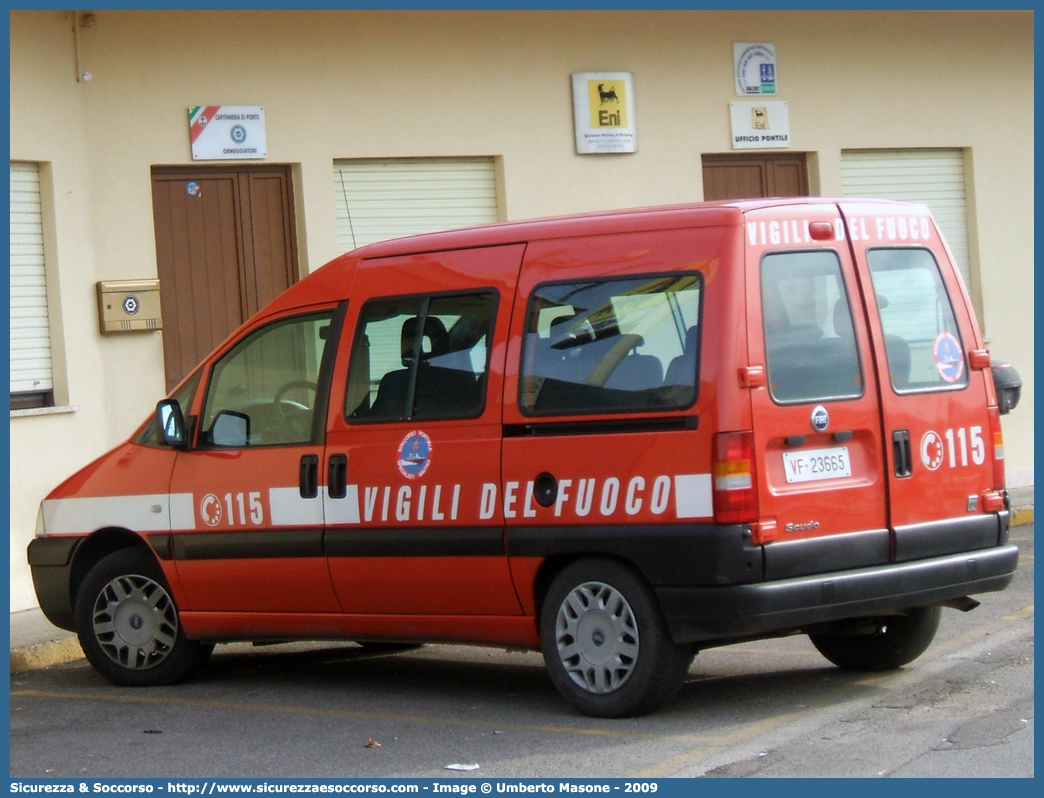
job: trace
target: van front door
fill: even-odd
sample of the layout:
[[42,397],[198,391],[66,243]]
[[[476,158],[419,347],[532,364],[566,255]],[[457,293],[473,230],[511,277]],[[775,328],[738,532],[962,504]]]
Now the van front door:
[[249,330],[215,359],[190,411],[197,417],[195,441],[191,450],[177,453],[170,492],[192,494],[193,518],[180,519],[172,537],[177,574],[191,612],[335,612],[338,608],[323,553],[323,507],[318,477],[322,454],[330,369],[341,314],[332,306],[279,318]]
[[[773,578],[888,562],[890,554],[886,514],[887,498],[877,380],[857,279],[836,206],[788,206],[752,211],[746,215],[748,323],[751,366],[764,366],[763,373],[749,368],[761,519],[754,534],[765,544],[766,576]],[[809,230],[821,231],[814,240]]]

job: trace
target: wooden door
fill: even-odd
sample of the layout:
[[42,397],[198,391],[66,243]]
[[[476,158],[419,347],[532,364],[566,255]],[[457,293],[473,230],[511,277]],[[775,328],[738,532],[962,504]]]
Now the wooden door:
[[778,154],[750,156],[746,155],[703,155],[702,162],[704,197],[706,201],[771,197],[809,196],[806,161],[803,153]]
[[152,175],[155,229],[164,331],[165,384],[168,391],[234,330],[298,278],[290,169],[282,166],[255,166],[243,168],[154,168]]

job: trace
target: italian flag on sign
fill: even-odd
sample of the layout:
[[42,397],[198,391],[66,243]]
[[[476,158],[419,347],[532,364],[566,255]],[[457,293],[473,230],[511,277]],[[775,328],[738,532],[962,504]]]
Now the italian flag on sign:
[[191,143],[195,144],[197,140],[209,123],[220,110],[221,106],[196,106],[189,109],[190,132],[190,137]]

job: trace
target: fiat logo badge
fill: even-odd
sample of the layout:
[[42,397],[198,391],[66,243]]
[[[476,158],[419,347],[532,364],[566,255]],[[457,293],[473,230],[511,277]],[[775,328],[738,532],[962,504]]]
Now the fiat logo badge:
[[829,424],[829,414],[824,406],[818,405],[812,410],[811,417],[811,422],[812,426],[816,431],[821,433],[825,431]]

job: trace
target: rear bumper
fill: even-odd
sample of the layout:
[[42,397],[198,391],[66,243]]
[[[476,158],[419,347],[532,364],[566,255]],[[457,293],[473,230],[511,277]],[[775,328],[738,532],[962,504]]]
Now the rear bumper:
[[929,605],[979,593],[1003,590],[1010,584],[1018,563],[1018,549],[1010,544],[993,548],[914,561],[744,585],[695,587],[656,587],[655,591],[667,619],[671,634],[676,642],[685,643],[759,636],[799,629],[815,624],[880,613],[908,607]]

